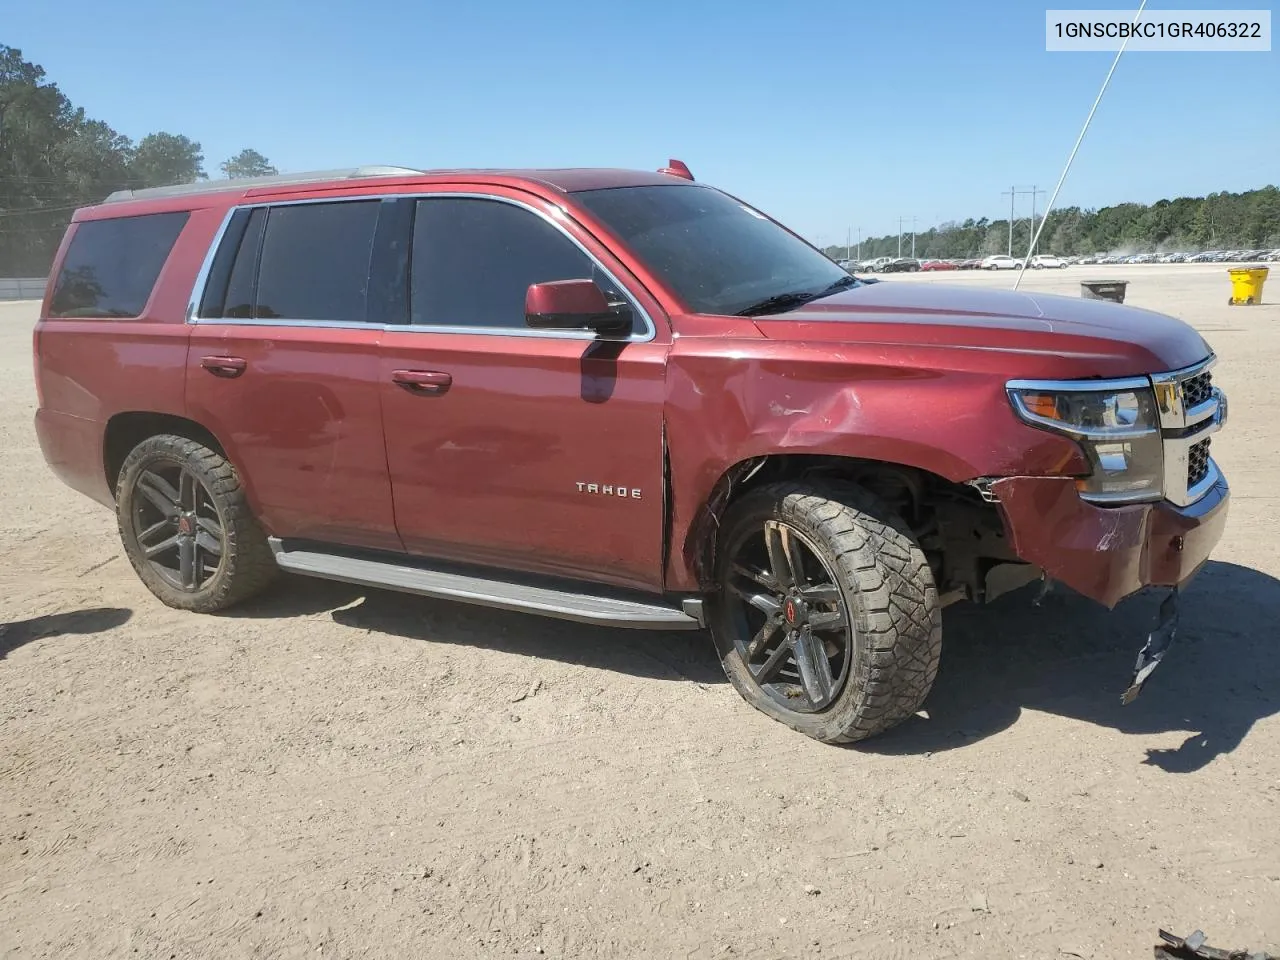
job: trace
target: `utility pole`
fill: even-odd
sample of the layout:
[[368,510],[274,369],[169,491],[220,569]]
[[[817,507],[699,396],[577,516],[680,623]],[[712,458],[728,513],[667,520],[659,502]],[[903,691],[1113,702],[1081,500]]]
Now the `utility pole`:
[[1011,185],[1010,191],[1002,192],[1001,197],[1007,195],[1010,197],[1011,207],[1008,232],[1008,256],[1012,257],[1013,226],[1014,220],[1014,206],[1017,193],[1016,185]]
[[1011,205],[1008,232],[1008,255],[1012,258],[1013,244],[1013,233],[1016,216],[1016,200],[1017,196],[1029,195],[1032,199],[1031,230],[1034,237],[1036,226],[1035,199],[1037,195],[1044,195],[1045,191],[1038,190],[1034,184],[1029,190],[1012,185],[1010,191],[1001,192],[1001,196],[1009,196]]
[[861,254],[860,250],[861,244],[861,229],[859,226],[857,229],[858,240],[857,238],[857,258],[860,262],[861,258]]
[[911,249],[913,259],[915,252],[915,228],[917,217],[899,217],[899,224],[898,257],[900,260],[902,256],[902,250],[903,226],[909,218],[912,224]]
[[852,228],[847,228],[846,241],[846,260],[851,260],[852,249],[851,240]]
[[1030,239],[1035,237],[1037,225],[1036,222],[1036,196],[1045,194],[1045,191],[1040,191],[1036,189],[1036,185],[1032,185],[1030,192],[1032,200],[1031,227],[1031,232],[1028,239],[1028,245],[1030,245]]

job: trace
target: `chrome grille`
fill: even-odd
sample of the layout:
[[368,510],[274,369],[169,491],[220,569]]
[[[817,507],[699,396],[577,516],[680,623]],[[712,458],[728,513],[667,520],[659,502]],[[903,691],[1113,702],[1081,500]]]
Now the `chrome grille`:
[[1221,476],[1210,455],[1210,436],[1222,427],[1227,413],[1225,396],[1213,385],[1210,370],[1217,358],[1211,357],[1193,366],[1151,375],[1158,409],[1163,441],[1164,476],[1164,493],[1167,500],[1179,506],[1187,506],[1206,494]]
[[1210,457],[1210,439],[1206,438],[1191,446],[1188,452],[1187,489],[1192,489],[1206,477],[1209,471]]
[[1181,385],[1184,408],[1188,410],[1197,407],[1211,398],[1212,392],[1212,372],[1206,371],[1182,381]]

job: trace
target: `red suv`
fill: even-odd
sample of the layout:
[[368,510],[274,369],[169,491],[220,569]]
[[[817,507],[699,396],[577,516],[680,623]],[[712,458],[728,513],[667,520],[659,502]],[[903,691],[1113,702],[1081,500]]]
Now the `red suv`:
[[[34,338],[40,442],[49,465],[68,484],[116,511],[123,546],[139,576],[164,604],[208,613],[260,592],[279,570],[617,627],[710,629],[730,680],[753,706],[823,741],[852,741],[883,731],[920,708],[939,666],[942,607],[960,598],[982,602],[1043,576],[1109,605],[1149,584],[1177,588],[1204,563],[1224,527],[1229,490],[1208,452],[1227,406],[1210,379],[1211,349],[1188,325],[1169,317],[1099,301],[855,278],[766,214],[693,178],[677,161],[657,174],[616,170],[441,171],[377,168],[123,192],[76,214],[58,253]],[[1149,648],[1133,693],[1162,651]]]

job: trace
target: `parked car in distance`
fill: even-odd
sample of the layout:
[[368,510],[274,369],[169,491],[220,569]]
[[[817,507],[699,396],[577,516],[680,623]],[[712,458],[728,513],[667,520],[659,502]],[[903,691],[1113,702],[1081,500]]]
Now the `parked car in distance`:
[[990,270],[1023,269],[1023,261],[1006,255],[993,255],[985,258],[982,262],[982,269]]
[[1202,568],[1223,531],[1230,494],[1209,447],[1226,414],[1208,343],[1178,319],[1113,303],[938,284],[864,281],[746,202],[697,182],[678,160],[657,173],[597,169],[434,171],[378,167],[119,192],[72,215],[34,328],[35,428],[45,460],[58,478],[113,511],[124,552],[140,580],[165,605],[206,614],[228,609],[269,588],[279,571],[593,624],[574,643],[617,643],[605,628],[708,630],[731,684],[758,710],[821,742],[861,741],[915,715],[940,666],[943,606],[963,600],[985,603],[1045,576],[1109,607],[1147,586],[1181,587]]
[[874,273],[882,271],[886,265],[892,262],[894,258],[888,257],[882,257],[860,262],[859,272]]
[[1052,268],[1057,269],[1064,268],[1068,265],[1066,260],[1053,255],[1041,254],[1033,255],[1030,261],[1030,266],[1035,269]]
[[959,269],[958,265],[952,261],[932,259],[920,261],[919,268],[922,271],[949,271]]
[[896,258],[885,264],[879,268],[879,272],[885,273],[904,272],[919,272],[921,269],[921,264],[919,260],[913,258],[906,257],[902,258]]

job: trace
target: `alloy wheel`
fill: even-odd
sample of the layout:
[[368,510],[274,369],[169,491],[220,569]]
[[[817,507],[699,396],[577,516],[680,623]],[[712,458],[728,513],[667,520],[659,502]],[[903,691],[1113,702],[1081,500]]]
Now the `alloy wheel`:
[[225,543],[224,525],[211,496],[203,482],[182,463],[159,462],[139,471],[133,490],[133,531],[142,555],[156,572],[171,585],[188,592],[198,591],[216,574],[222,562]]
[[797,529],[782,521],[770,520],[731,543],[725,589],[736,649],[756,686],[787,710],[812,714],[827,708],[838,698],[848,678],[856,637],[848,608],[836,578],[816,545]]

